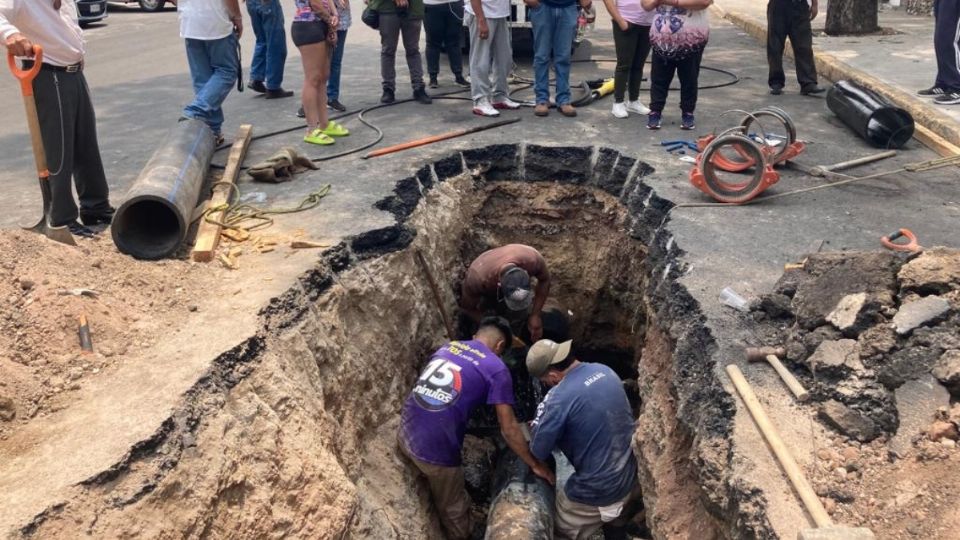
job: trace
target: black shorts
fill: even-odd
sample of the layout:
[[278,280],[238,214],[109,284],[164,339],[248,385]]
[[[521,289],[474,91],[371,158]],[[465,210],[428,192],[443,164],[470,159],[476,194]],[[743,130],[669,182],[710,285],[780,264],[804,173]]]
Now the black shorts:
[[291,28],[291,37],[294,44],[298,47],[324,42],[327,38],[328,32],[328,26],[326,22],[319,19],[312,21],[293,21]]

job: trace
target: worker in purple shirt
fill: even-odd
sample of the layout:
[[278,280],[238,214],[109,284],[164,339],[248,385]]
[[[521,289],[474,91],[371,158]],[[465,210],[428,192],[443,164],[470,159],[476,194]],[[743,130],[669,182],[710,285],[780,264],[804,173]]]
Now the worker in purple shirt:
[[428,480],[433,500],[449,538],[455,540],[470,538],[473,527],[470,512],[470,500],[466,490],[461,455],[468,420],[476,409],[485,404],[495,408],[502,434],[507,444],[535,474],[554,484],[554,473],[546,464],[532,456],[513,410],[515,400],[510,372],[499,356],[512,343],[512,332],[507,321],[499,316],[482,319],[473,340],[451,342],[437,350],[421,373],[402,410],[399,440],[401,450]]

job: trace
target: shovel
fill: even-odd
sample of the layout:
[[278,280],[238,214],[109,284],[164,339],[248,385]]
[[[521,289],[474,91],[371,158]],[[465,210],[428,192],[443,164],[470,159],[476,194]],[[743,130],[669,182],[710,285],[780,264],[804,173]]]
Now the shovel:
[[42,196],[43,216],[35,225],[23,229],[41,234],[55,241],[68,245],[77,246],[74,239],[66,226],[56,227],[51,226],[49,222],[50,205],[52,199],[45,153],[41,136],[35,100],[34,101],[32,82],[36,77],[42,65],[43,52],[41,46],[34,44],[34,63],[31,69],[25,70],[18,67],[14,56],[8,53],[8,64],[13,76],[19,80],[22,93],[40,187]]

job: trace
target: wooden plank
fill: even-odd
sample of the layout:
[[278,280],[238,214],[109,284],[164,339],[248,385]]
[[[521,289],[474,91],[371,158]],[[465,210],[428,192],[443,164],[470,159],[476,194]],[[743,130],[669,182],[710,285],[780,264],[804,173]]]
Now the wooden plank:
[[[231,149],[221,182],[235,184],[252,138],[252,124],[242,124]],[[195,262],[209,262],[213,260],[218,245],[221,232],[221,226],[203,219],[200,224],[191,256]],[[213,209],[227,203],[230,192],[229,186],[221,184],[214,188],[209,204]],[[221,221],[223,217],[222,211],[210,213],[210,220]]]

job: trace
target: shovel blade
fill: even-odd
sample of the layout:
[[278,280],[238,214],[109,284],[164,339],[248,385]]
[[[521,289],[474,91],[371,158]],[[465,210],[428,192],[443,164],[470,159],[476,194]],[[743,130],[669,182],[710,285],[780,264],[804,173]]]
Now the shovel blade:
[[52,240],[66,245],[77,246],[76,242],[69,230],[66,226],[57,227],[53,227],[48,224],[46,218],[42,218],[39,222],[31,227],[25,227],[23,229],[43,235]]

